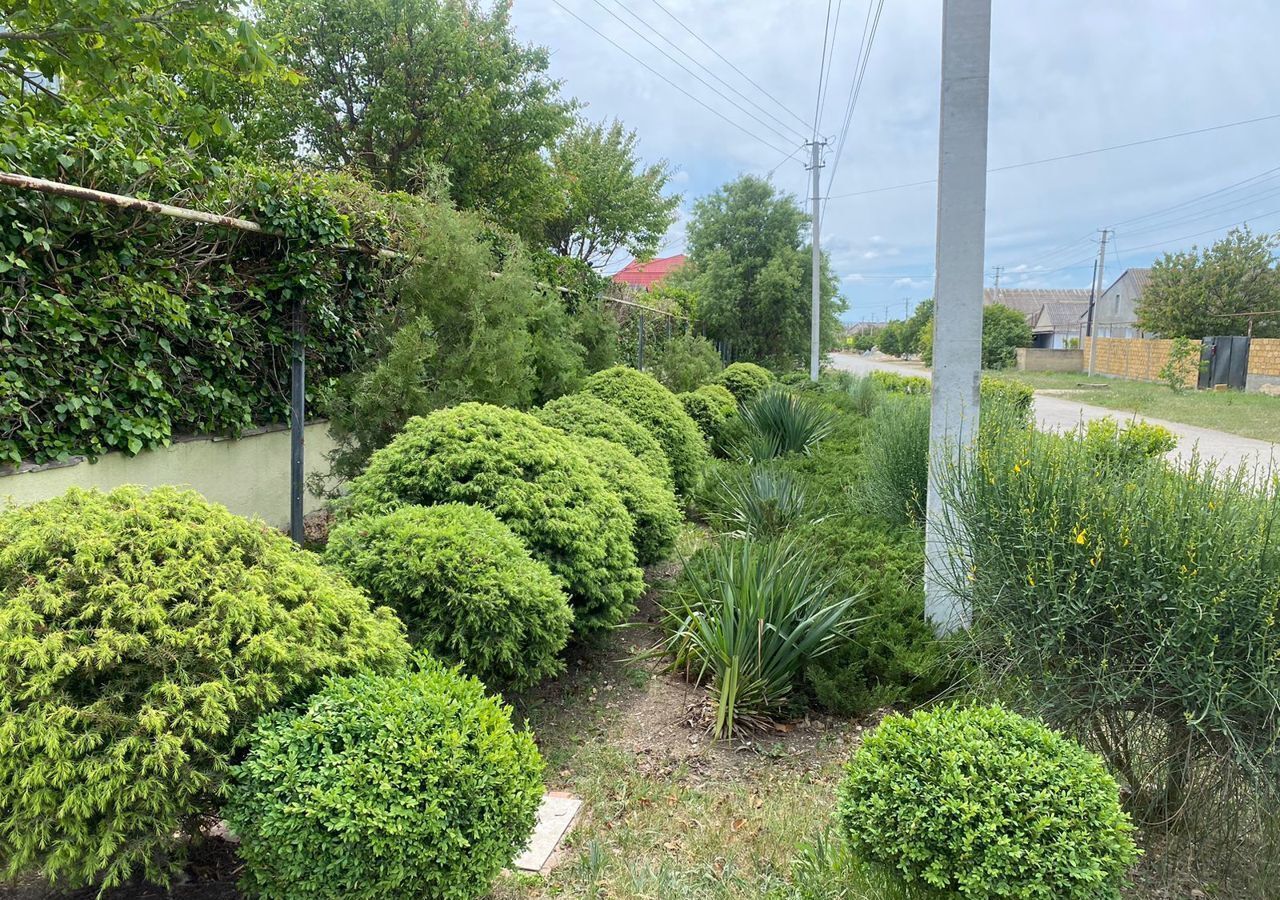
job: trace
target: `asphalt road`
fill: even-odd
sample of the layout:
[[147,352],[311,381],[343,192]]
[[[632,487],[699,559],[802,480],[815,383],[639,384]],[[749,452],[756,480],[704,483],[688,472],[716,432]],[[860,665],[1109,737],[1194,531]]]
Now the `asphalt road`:
[[[1197,451],[1202,459],[1215,461],[1220,468],[1232,469],[1242,466],[1253,468],[1273,466],[1280,468],[1280,445],[1214,430],[1138,415],[1136,419],[1163,426],[1175,435],[1179,444],[1171,453],[1172,458],[1185,462]],[[1136,417],[1132,414],[1082,403],[1073,399],[1036,392],[1034,409],[1038,425],[1045,430],[1067,431],[1077,429],[1082,423],[1110,416],[1124,421]],[[831,356],[833,368],[858,374],[881,370],[929,378],[931,372],[921,364],[857,354],[836,353]]]

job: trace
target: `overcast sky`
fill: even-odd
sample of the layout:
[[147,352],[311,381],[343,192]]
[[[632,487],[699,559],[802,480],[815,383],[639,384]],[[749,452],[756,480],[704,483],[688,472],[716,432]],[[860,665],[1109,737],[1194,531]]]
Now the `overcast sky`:
[[[515,0],[513,16],[519,36],[551,49],[551,71],[594,119],[619,118],[640,133],[642,154],[671,162],[686,213],[693,200],[743,172],[770,173],[780,188],[804,198],[808,193],[807,150],[782,163],[813,126],[827,0],[557,0],[566,8],[726,118],[721,118],[614,47],[551,0]],[[1241,0],[1213,4],[1180,0],[994,0],[989,165],[994,168],[1280,113],[1280,2]],[[1100,227],[1116,226],[1106,265],[1108,283],[1126,267],[1145,265],[1165,250],[1209,241],[1242,220],[1261,230],[1280,230],[1280,168],[1280,118],[1156,143],[990,174],[988,184],[987,249],[988,284],[994,266],[1004,266],[1002,286],[1088,287]],[[886,0],[845,147],[836,147],[867,17],[867,0],[834,0],[835,60],[819,132],[830,140],[822,190],[829,195],[822,240],[840,274],[851,321],[895,315],[932,293],[936,190],[934,184],[845,196],[936,177],[941,0]],[[678,53],[639,20],[648,24],[729,83],[749,102]],[[720,97],[626,27],[619,17],[726,96]],[[772,96],[770,100],[681,26],[681,22]],[[683,250],[684,224],[678,221],[661,256]],[[1242,181],[1242,186],[1196,200]]]

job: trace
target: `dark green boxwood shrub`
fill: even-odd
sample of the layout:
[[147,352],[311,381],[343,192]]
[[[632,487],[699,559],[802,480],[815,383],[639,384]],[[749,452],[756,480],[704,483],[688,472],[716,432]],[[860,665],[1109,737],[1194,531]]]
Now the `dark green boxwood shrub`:
[[678,394],[677,398],[685,410],[698,426],[707,441],[714,446],[722,437],[726,423],[737,413],[738,404],[732,393],[720,385],[710,384],[701,386],[692,391]]
[[699,335],[683,334],[666,341],[656,355],[650,368],[655,376],[670,390],[677,393],[692,391],[700,385],[706,384],[722,371],[723,365],[720,355],[711,341]]
[[301,709],[266,716],[250,734],[247,757],[235,770],[235,785],[224,813],[239,838],[245,891],[264,900],[291,900],[301,897],[341,900],[392,900],[424,898],[472,900],[485,894],[493,878],[521,850],[532,831],[541,797],[543,764],[530,734],[513,728],[509,709],[486,695],[480,682],[447,670],[435,662],[424,662],[420,671],[390,677],[360,676],[333,679]]
[[581,449],[607,483],[615,490],[634,521],[632,540],[639,564],[648,565],[669,558],[674,550],[682,519],[681,511],[671,486],[657,479],[624,446],[599,438],[579,439]]
[[387,446],[374,454],[365,473],[353,480],[338,515],[379,514],[404,506],[465,502],[487,507],[525,542],[534,557],[543,561],[566,583],[574,609],[576,630],[580,632],[621,623],[644,588],[631,539],[633,522],[621,500],[570,438],[526,413],[482,404],[469,403],[416,418]]
[[261,714],[317,687],[325,674],[400,668],[410,652],[400,624],[388,608],[372,609],[366,596],[272,528],[238,517],[190,492],[161,487],[148,494],[129,486],[106,494],[73,490],[59,498],[0,514],[0,769],[0,864],[9,878],[34,869],[61,885],[117,884],[136,872],[163,881],[180,866],[191,824],[216,811],[237,733]]
[[654,436],[621,409],[587,394],[566,395],[549,402],[533,412],[539,421],[571,436],[601,438],[619,444],[627,449],[648,468],[653,475],[668,484],[673,483],[670,463],[662,446]]
[[893,715],[866,737],[848,765],[840,790],[839,815],[846,836],[859,856],[895,870],[908,884],[926,887],[942,895],[977,898],[1042,898],[1046,900],[1102,900],[1119,897],[1124,874],[1136,857],[1131,825],[1120,807],[1118,787],[1098,757],[1041,724],[997,707],[939,708],[904,717]]
[[596,397],[622,410],[654,436],[662,446],[671,466],[675,487],[678,493],[687,495],[696,484],[702,468],[709,456],[707,446],[697,425],[689,416],[675,396],[650,375],[627,367],[620,366],[592,375],[584,384],[583,392]]
[[746,403],[752,400],[774,382],[774,375],[767,369],[754,363],[736,362],[726,367],[714,381],[714,383],[724,386],[732,393],[739,403]]
[[342,523],[331,532],[324,559],[377,601],[394,609],[408,628],[411,642],[439,660],[458,665],[493,689],[523,689],[564,670],[559,655],[570,635],[573,615],[561,583],[543,563],[533,559],[524,544],[486,508],[455,503],[429,507],[408,506],[381,516],[361,517]]

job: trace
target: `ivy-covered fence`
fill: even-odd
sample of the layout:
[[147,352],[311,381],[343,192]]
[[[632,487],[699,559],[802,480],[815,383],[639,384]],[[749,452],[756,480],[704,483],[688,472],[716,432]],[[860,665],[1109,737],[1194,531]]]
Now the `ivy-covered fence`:
[[200,167],[184,157],[159,157],[90,127],[47,129],[35,124],[26,134],[0,144],[0,165],[102,190],[124,193],[252,219],[287,238],[248,234],[14,189],[0,189],[0,463],[41,462],[119,450],[134,454],[183,433],[235,433],[251,425],[285,421],[288,413],[289,305],[300,292],[308,310],[309,401],[321,396],[335,378],[359,365],[367,350],[363,337],[380,313],[389,263],[358,248],[385,246],[398,210],[414,199],[376,193],[350,179],[272,171],[245,165]]

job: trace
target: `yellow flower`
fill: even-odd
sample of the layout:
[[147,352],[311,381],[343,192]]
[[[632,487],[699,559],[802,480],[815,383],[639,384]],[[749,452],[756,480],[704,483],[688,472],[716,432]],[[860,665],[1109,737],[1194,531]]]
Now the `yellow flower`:
[[1086,543],[1086,531],[1082,529],[1078,532],[1076,536],[1075,541],[1077,545],[1082,545]]

